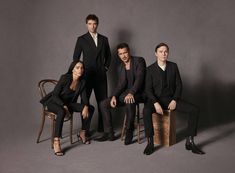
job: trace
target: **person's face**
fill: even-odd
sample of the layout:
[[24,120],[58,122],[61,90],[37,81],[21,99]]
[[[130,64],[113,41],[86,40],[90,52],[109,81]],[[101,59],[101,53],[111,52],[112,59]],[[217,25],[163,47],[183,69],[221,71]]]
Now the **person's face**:
[[167,47],[163,46],[162,46],[160,47],[159,47],[155,53],[155,54],[157,58],[157,60],[158,60],[162,62],[166,62],[167,58],[168,60],[168,55],[169,53]]
[[97,31],[98,25],[96,21],[94,20],[88,20],[86,25],[89,32],[92,33],[96,33]]
[[119,58],[120,58],[122,62],[127,63],[130,61],[130,54],[127,48],[121,48],[123,49],[119,49],[117,50]]
[[72,72],[74,73],[72,74],[78,77],[81,77],[82,76],[84,72],[84,68],[82,63],[78,62],[74,67]]

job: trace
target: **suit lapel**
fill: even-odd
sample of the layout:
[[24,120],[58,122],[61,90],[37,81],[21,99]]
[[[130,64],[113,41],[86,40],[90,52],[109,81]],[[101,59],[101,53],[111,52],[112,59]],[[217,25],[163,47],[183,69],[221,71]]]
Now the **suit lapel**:
[[134,59],[135,58],[131,57],[131,62],[130,66],[131,74],[131,84],[135,83],[133,82],[134,80],[135,64]]
[[170,84],[170,80],[171,74],[171,72],[172,74],[171,69],[168,62],[166,62],[166,69],[167,81],[168,87]]
[[[156,76],[160,76],[158,78],[160,85],[161,83],[161,89],[162,87],[162,80],[161,76],[160,67],[159,67],[157,62],[155,62],[155,65],[156,69],[155,67],[157,74]],[[153,74],[154,74],[154,73],[153,72]]]
[[97,48],[93,39],[89,32],[87,32],[87,35],[86,33],[85,38],[88,42],[92,48],[96,50]]
[[97,51],[99,54],[99,50],[100,52],[103,44],[103,39],[101,35],[99,34],[98,33],[97,40],[98,38],[97,43]]

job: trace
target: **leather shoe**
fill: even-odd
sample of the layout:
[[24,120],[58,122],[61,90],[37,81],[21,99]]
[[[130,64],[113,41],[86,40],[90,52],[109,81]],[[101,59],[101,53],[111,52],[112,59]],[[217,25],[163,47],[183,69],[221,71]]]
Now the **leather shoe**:
[[186,150],[190,150],[194,153],[197,154],[201,154],[201,155],[206,153],[204,152],[198,148],[196,144],[194,143],[193,136],[192,138],[191,136],[187,138],[185,146]]
[[132,141],[133,137],[133,131],[131,130],[127,130],[126,133],[124,144],[127,145],[129,145],[133,143]]
[[94,139],[95,141],[102,142],[109,140],[109,141],[113,141],[117,138],[114,136],[114,133],[104,133],[103,136],[102,136],[99,138]]
[[146,155],[151,155],[154,151],[154,147],[153,138],[148,138],[147,141],[148,139],[148,143],[146,147],[147,148],[145,148],[143,153]]

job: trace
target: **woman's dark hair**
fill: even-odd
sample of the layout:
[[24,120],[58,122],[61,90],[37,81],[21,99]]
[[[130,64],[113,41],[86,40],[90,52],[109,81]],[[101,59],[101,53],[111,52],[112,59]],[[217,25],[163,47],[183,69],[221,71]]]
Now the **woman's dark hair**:
[[73,61],[70,65],[67,73],[65,74],[71,74],[72,76],[72,72],[77,63],[81,63],[83,66],[84,71],[82,76],[81,77],[85,76],[84,75],[85,69],[84,63],[80,60],[75,60],[77,61]]
[[87,24],[89,20],[93,20],[96,21],[97,25],[99,24],[99,20],[97,16],[94,14],[89,14],[86,18],[86,24]]
[[155,51],[156,53],[157,51],[157,49],[163,46],[165,46],[169,52],[169,46],[165,43],[160,43],[156,46]]

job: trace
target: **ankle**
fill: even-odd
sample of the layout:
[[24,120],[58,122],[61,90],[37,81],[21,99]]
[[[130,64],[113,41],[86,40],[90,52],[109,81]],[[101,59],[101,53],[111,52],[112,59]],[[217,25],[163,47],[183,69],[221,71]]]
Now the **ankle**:
[[192,136],[188,136],[186,139],[186,144],[193,143],[194,143],[194,137]]

